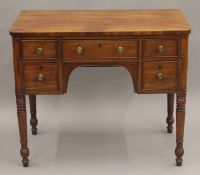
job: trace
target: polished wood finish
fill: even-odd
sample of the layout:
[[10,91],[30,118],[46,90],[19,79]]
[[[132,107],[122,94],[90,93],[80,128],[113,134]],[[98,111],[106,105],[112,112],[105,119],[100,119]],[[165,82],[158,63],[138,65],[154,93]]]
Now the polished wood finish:
[[148,10],[143,10],[85,10],[51,11],[22,11],[18,18],[16,22],[10,30],[11,34],[22,34],[22,32],[24,36],[69,36],[73,35],[77,37],[78,36],[85,36],[97,34],[108,35],[117,35],[115,36],[124,35],[166,35],[170,34],[179,35],[187,34],[190,32],[190,28],[180,11],[176,9],[152,9]]
[[28,158],[29,154],[29,149],[27,143],[28,143],[27,136],[27,124],[26,107],[25,96],[23,95],[16,95],[17,111],[19,127],[20,138],[21,146],[20,152],[23,159],[22,160],[23,166],[26,167],[28,166],[29,160]]
[[97,10],[91,11],[87,10],[63,11],[22,11],[17,20],[12,27],[10,31],[13,41],[13,55],[15,79],[15,85],[21,144],[21,152],[24,166],[28,166],[28,159],[29,153],[27,143],[27,131],[25,103],[25,95],[29,95],[31,117],[32,133],[37,135],[37,127],[38,121],[36,115],[36,95],[51,94],[63,94],[67,92],[68,79],[74,69],[81,66],[120,66],[125,67],[130,74],[133,81],[134,91],[139,94],[148,93],[161,93],[168,94],[168,103],[167,130],[171,134],[173,126],[173,116],[174,94],[177,94],[176,127],[177,144],[175,153],[177,158],[176,161],[178,166],[182,164],[183,148],[183,138],[185,111],[187,78],[188,46],[188,36],[191,30],[185,19],[180,11],[175,9],[157,10]]
[[[177,83],[178,67],[178,63],[176,62],[168,62],[170,61],[163,62],[159,61],[154,61],[152,62],[144,62],[143,65],[143,74],[142,81],[143,79],[142,87],[143,91],[157,90],[159,91],[172,90],[176,90],[177,88]],[[162,74],[162,78],[160,79],[158,78],[159,74]]]
[[176,146],[175,153],[177,157],[176,160],[177,166],[181,166],[183,161],[182,157],[184,153],[183,142],[184,131],[185,115],[185,109],[186,97],[186,93],[177,93],[176,102],[177,105],[176,110],[176,144],[177,142]]
[[174,120],[173,114],[174,110],[174,96],[173,92],[172,94],[168,93],[170,94],[167,94],[167,110],[168,114],[166,119],[167,125],[167,127],[168,133],[172,133]]
[[[58,79],[59,79],[58,72],[58,64],[56,63],[27,63],[23,65],[23,71],[24,79],[23,83],[24,85],[24,90],[28,92],[29,91],[57,91],[59,90],[59,86]],[[39,80],[38,78],[39,74],[40,74],[44,75],[43,80]]]
[[[70,59],[72,58],[77,59],[86,58],[90,59],[99,58],[124,58],[122,57],[129,58],[137,58],[138,56],[138,40],[131,39],[127,40],[105,40],[107,39],[101,40],[93,40],[89,39],[91,40],[64,40],[62,43],[62,58],[66,59]],[[82,48],[82,53],[78,54],[77,50],[78,46]],[[122,53],[118,52],[118,47],[122,47],[123,50]]]
[[[22,40],[22,57],[25,59],[42,59],[46,58],[50,59],[54,59],[58,57],[57,48],[57,42],[56,40],[52,41],[48,40]],[[40,52],[36,52],[38,51],[36,50],[41,48],[43,50]]]
[[[180,40],[174,39],[145,39],[147,40],[143,40],[143,57],[152,58],[152,57],[156,58],[167,57],[178,57],[179,50],[178,49],[178,41]],[[159,46],[163,46],[163,52],[159,52]]]

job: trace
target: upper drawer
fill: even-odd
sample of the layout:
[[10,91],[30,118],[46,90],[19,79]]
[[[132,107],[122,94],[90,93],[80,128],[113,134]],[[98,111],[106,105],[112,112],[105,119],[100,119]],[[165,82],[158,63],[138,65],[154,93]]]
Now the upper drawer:
[[22,57],[26,59],[45,59],[43,58],[50,59],[54,59],[58,57],[57,47],[58,45],[56,40],[22,40]]
[[138,57],[138,40],[64,40],[62,43],[62,57],[70,59],[71,58],[89,58],[87,59],[94,58],[114,58],[133,57]]
[[160,57],[177,57],[179,52],[178,45],[178,39],[144,39],[143,42],[143,57],[155,57],[153,58]]

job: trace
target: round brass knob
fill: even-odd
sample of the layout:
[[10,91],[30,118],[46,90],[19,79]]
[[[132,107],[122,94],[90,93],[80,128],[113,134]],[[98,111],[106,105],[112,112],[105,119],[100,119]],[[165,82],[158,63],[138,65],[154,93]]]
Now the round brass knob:
[[38,81],[43,81],[44,79],[44,74],[40,73],[40,75],[39,73],[37,77]]
[[120,54],[124,52],[124,48],[120,46],[119,48],[118,46],[118,53],[120,53]]
[[77,49],[77,52],[80,56],[83,52],[83,49],[80,45]]
[[158,51],[159,53],[163,53],[165,50],[164,46],[163,45],[159,45],[161,46],[158,46]]
[[159,80],[163,80],[164,78],[163,74],[162,73],[158,73],[157,76],[158,81]]
[[36,51],[37,54],[41,55],[43,53],[43,49],[41,48],[37,48]]

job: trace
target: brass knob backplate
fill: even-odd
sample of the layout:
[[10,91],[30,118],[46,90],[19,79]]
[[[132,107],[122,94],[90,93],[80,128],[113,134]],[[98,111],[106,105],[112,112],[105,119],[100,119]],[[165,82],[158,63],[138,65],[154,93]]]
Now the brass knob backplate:
[[165,50],[164,46],[163,45],[159,45],[161,46],[158,46],[158,51],[159,53],[163,53]]
[[124,52],[124,48],[120,46],[119,46],[117,50],[118,50],[118,54],[119,52],[120,54]]
[[77,46],[77,52],[80,56],[83,52],[83,49],[80,45],[78,48]]
[[44,74],[40,73],[40,75],[39,73],[37,77],[38,81],[43,81],[44,79]]
[[158,80],[163,80],[164,78],[163,74],[162,73],[158,73],[156,77],[157,77]]
[[37,48],[36,51],[37,54],[41,55],[43,53],[43,49],[41,48]]

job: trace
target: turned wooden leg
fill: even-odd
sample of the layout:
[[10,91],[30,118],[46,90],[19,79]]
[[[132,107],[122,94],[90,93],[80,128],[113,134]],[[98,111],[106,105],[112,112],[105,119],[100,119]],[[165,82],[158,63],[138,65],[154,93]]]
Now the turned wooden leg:
[[172,133],[174,120],[173,114],[174,110],[174,95],[173,93],[171,94],[167,94],[167,107],[168,115],[166,119],[167,125],[167,127],[168,133]]
[[37,128],[38,120],[36,116],[36,95],[29,95],[29,99],[30,109],[31,116],[30,123],[32,127],[32,134],[35,135],[37,134]]
[[20,136],[21,148],[20,152],[22,157],[22,162],[24,167],[28,167],[29,159],[28,160],[29,152],[29,151],[27,143],[28,143],[27,136],[27,122],[26,109],[25,96],[23,95],[16,95],[17,110],[18,120],[19,130]]
[[182,157],[184,153],[183,144],[184,131],[185,115],[185,109],[186,97],[186,93],[177,93],[176,101],[177,105],[176,112],[176,145],[175,154],[177,158],[176,157],[176,162],[177,166],[181,166],[183,161]]

